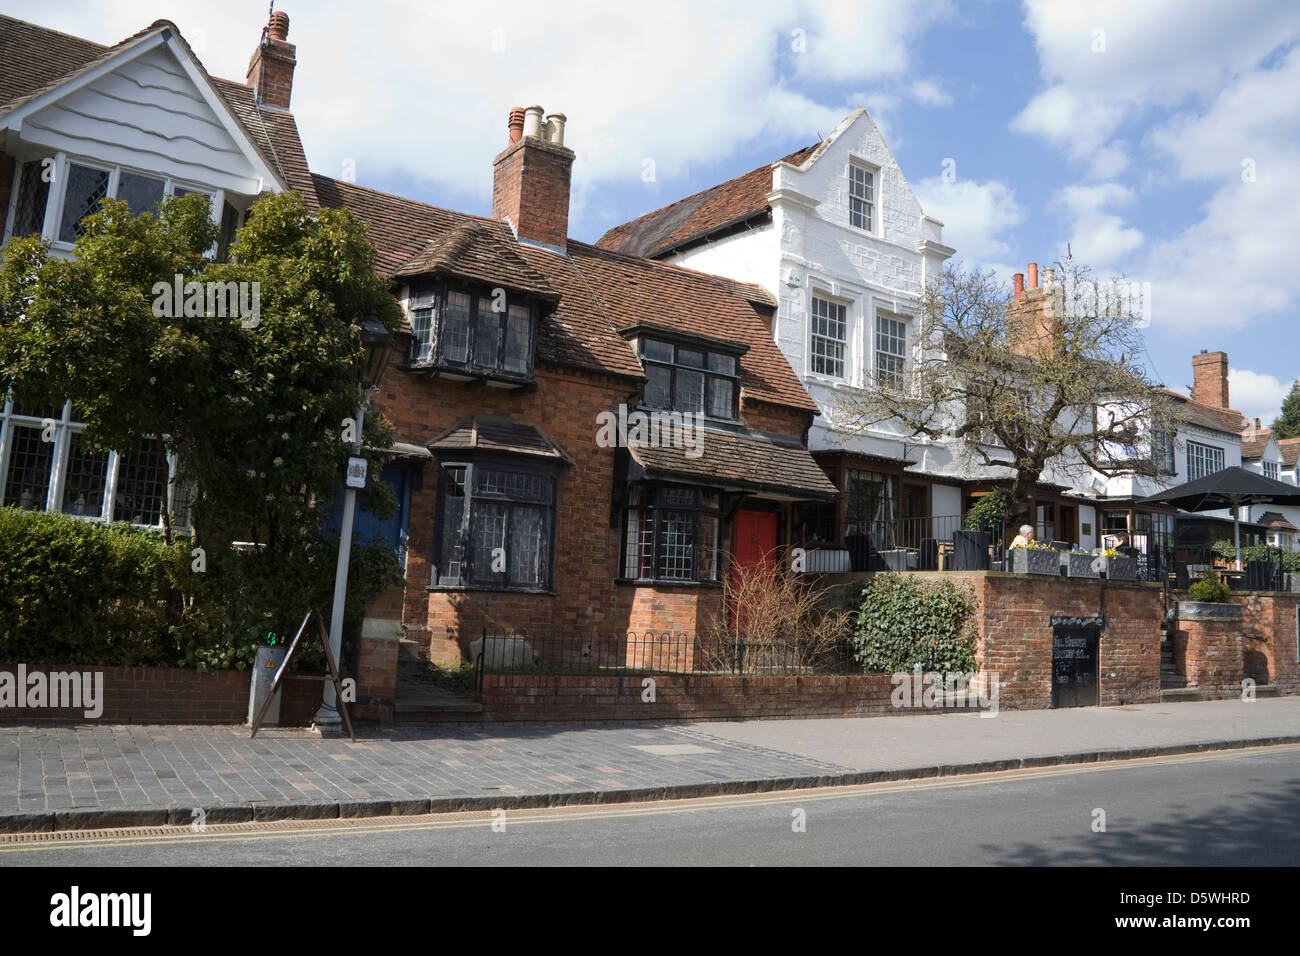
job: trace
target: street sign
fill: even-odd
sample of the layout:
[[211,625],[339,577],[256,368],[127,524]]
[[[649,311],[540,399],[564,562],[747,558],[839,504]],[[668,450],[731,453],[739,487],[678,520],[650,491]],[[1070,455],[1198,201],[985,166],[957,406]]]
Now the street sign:
[[359,457],[350,457],[348,461],[346,480],[346,487],[360,489],[365,488],[368,465],[367,459]]

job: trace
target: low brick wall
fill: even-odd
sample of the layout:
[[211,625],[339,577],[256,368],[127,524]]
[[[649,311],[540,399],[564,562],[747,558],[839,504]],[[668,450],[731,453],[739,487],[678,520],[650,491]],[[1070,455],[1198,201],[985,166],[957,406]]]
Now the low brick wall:
[[[103,675],[102,714],[94,721],[98,723],[176,724],[244,724],[247,720],[250,677],[249,670],[205,673],[173,668],[52,665],[26,665],[27,674],[37,671],[45,674],[74,672]],[[286,679],[282,693],[280,725],[308,726],[321,700],[322,682],[290,678]],[[59,722],[88,722],[84,708],[65,709],[0,706],[0,723]],[[0,664],[0,672],[18,676],[18,664]]]
[[890,699],[894,688],[890,675],[733,676],[665,675],[655,676],[652,701],[643,677],[505,675],[484,675],[481,714],[457,715],[451,718],[492,721],[574,721],[709,720],[879,716],[916,712],[939,713],[973,709],[954,706],[925,708],[916,703],[909,707],[895,707]]
[[1243,625],[1241,620],[1180,620],[1175,623],[1174,640],[1175,663],[1186,677],[1188,688],[1195,688],[1203,699],[1227,699],[1241,696],[1243,671]]

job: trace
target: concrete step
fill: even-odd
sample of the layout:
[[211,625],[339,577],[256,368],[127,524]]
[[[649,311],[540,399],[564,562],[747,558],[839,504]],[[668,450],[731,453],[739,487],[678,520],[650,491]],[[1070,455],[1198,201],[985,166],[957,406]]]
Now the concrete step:
[[1168,702],[1197,701],[1201,699],[1199,692],[1196,688],[1182,688],[1161,689],[1161,699],[1162,703]]

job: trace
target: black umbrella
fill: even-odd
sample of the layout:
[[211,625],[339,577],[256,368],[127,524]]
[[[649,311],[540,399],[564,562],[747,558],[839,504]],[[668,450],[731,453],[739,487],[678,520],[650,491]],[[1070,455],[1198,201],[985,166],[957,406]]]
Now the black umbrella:
[[1232,510],[1234,526],[1234,544],[1237,554],[1237,569],[1241,567],[1238,509],[1244,505],[1261,504],[1300,505],[1300,487],[1265,477],[1241,466],[1232,466],[1209,475],[1141,499],[1139,503],[1161,503],[1173,505],[1185,511],[1201,512],[1228,508]]

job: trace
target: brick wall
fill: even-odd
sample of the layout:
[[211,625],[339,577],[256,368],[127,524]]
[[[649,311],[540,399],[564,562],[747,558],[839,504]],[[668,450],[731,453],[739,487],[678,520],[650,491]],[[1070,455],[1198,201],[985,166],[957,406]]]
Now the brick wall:
[[1245,674],[1261,684],[1271,683],[1285,694],[1300,693],[1300,666],[1297,662],[1297,609],[1300,605],[1300,594],[1265,592],[1243,592],[1233,597],[1242,607],[1243,662]]
[[[482,699],[484,712],[469,719],[498,721],[695,720],[882,716],[922,711],[922,707],[894,707],[891,701],[892,684],[889,675],[754,677],[661,675],[654,678],[654,702],[643,699],[648,694],[642,677],[485,675]],[[954,712],[961,708],[926,708],[927,713]]]
[[[28,672],[39,670],[46,673],[75,671],[103,674],[103,710],[96,723],[175,724],[244,724],[247,719],[250,678],[249,671],[228,671],[203,674],[183,669],[139,667],[109,667],[28,665]],[[287,678],[282,692],[280,720],[281,725],[308,726],[321,700],[322,686],[320,681]],[[0,723],[58,721],[87,722],[83,709],[19,708],[0,707]],[[18,665],[0,663],[0,671],[17,675]]]
[[1243,661],[1242,621],[1178,620],[1173,633],[1175,661],[1181,672],[1186,676],[1188,687],[1197,689],[1202,699],[1218,699],[1239,697],[1242,693]]

